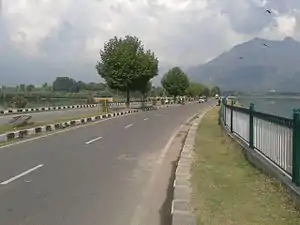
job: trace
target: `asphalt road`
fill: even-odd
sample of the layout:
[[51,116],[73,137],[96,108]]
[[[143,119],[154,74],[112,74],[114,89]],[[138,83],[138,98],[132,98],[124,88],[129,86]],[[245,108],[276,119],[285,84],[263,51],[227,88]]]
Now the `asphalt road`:
[[[33,113],[19,114],[20,115],[31,115],[32,117],[31,121],[36,122],[50,122],[60,118],[73,117],[90,114],[96,113],[100,111],[101,113],[102,109],[97,107],[95,108],[85,108],[73,109],[69,109],[54,111],[34,112]],[[10,120],[17,115],[3,115],[5,116],[0,116],[0,125],[8,124]],[[118,110],[118,108],[112,108],[112,110]]]
[[11,225],[31,225],[35,224],[44,225],[129,225],[137,206],[141,201],[143,193],[160,156],[166,144],[176,129],[195,113],[207,108],[208,103],[203,104],[189,104],[129,115],[103,121],[99,123],[71,130],[57,134],[0,149],[0,224]]

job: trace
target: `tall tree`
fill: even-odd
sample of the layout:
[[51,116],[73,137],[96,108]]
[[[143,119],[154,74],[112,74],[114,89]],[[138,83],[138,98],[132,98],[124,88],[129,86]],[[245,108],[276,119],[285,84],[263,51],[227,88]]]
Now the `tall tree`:
[[45,89],[48,89],[48,83],[46,82],[41,86]]
[[213,96],[217,94],[220,95],[221,92],[219,87],[218,86],[214,86],[211,90],[211,93]]
[[158,60],[155,55],[151,50],[147,50],[146,52],[142,52],[139,56],[140,63],[138,64],[140,72],[138,78],[133,80],[133,88],[138,91],[142,94],[143,98],[145,98],[147,94],[151,89],[152,85],[150,81],[153,78],[158,75]]
[[35,86],[31,84],[31,85],[26,86],[26,90],[29,92],[33,91],[35,88]]
[[144,101],[147,97],[147,95],[150,91],[152,87],[152,84],[149,80],[145,85],[145,83],[141,83],[141,86],[139,88],[140,93],[142,94],[143,101],[144,103]]
[[192,82],[187,89],[187,95],[192,96],[190,97],[195,97],[201,95],[203,92],[205,87],[203,87],[205,86],[199,83],[196,83]]
[[26,85],[24,84],[22,84],[19,86],[21,91],[25,91],[26,89]]
[[78,90],[75,87],[76,81],[74,79],[67,77],[57,77],[53,83],[53,91],[63,91],[67,92],[75,90]]
[[130,91],[137,90],[137,85],[147,73],[145,72],[146,66],[140,64],[141,62],[144,63],[145,52],[141,41],[137,37],[133,36],[126,36],[125,38],[121,38],[115,37],[109,40],[100,51],[100,59],[96,66],[96,70],[101,77],[105,79],[106,83],[111,89],[115,89],[126,93],[126,100],[127,106],[129,106],[130,100]]
[[189,86],[189,80],[186,74],[178,67],[173,67],[175,68],[170,69],[164,76],[161,82],[163,87],[167,92],[170,95],[174,96],[174,101],[178,95],[184,95],[186,91]]

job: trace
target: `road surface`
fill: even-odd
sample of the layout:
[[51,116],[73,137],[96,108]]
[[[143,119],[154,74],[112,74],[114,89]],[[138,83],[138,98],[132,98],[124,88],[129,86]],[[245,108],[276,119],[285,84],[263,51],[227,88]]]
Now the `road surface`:
[[35,224],[46,225],[130,225],[137,206],[141,201],[143,193],[160,156],[166,144],[174,132],[192,115],[208,107],[209,103],[199,104],[194,103],[181,106],[176,106],[159,110],[133,114],[103,121],[99,123],[71,130],[57,134],[0,149],[0,224],[11,225],[31,225]]
[[[33,113],[19,114],[20,115],[31,115],[32,117],[31,121],[36,122],[50,122],[59,119],[59,118],[74,117],[96,113],[100,111],[101,113],[102,109],[97,107],[96,107],[94,108],[87,108],[69,109],[54,111],[34,112]],[[3,115],[5,116],[0,116],[0,126],[9,123],[10,120],[17,115]],[[112,110],[118,110],[118,108],[112,108]]]

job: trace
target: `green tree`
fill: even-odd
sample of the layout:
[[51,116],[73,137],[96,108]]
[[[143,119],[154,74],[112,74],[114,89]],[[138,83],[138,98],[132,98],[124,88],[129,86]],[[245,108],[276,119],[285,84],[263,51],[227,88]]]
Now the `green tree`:
[[187,95],[188,95],[194,98],[195,97],[201,95],[203,93],[205,86],[199,83],[197,83],[191,82],[188,88],[187,89]]
[[77,86],[79,90],[80,91],[87,90],[87,84],[81,81],[79,81],[77,82]]
[[60,91],[64,92],[75,91],[76,93],[77,88],[76,84],[77,84],[75,80],[71,78],[67,77],[57,77],[53,83],[53,91]]
[[45,82],[42,86],[42,88],[47,90],[48,88],[49,87],[47,82]]
[[150,89],[151,91],[152,83],[149,81],[153,78],[158,75],[158,60],[155,55],[151,50],[147,50],[146,52],[141,52],[138,58],[140,62],[138,64],[140,72],[138,77],[137,78],[133,80],[133,89],[140,92],[142,95],[145,99]]
[[150,91],[152,87],[152,84],[149,80],[146,84],[144,83],[140,83],[140,85],[139,90],[142,95],[142,105],[143,103],[142,107],[146,106],[144,104],[144,103],[147,97],[147,95]]
[[218,86],[214,86],[211,90],[211,93],[214,97],[217,93],[219,96],[221,92],[219,87]]
[[25,84],[21,84],[19,87],[21,91],[25,91],[26,89],[26,85]]
[[22,95],[18,95],[14,96],[11,100],[9,104],[10,107],[23,108],[25,108],[27,104],[27,99]]
[[175,68],[170,69],[164,76],[161,82],[163,87],[167,92],[170,95],[174,96],[174,100],[176,100],[176,97],[185,94],[187,89],[189,86],[189,80],[186,74],[178,67],[173,67]]
[[35,86],[31,84],[31,85],[26,86],[26,90],[29,92],[33,91],[35,88]]
[[109,40],[100,51],[100,61],[96,64],[96,69],[99,75],[105,80],[107,85],[112,89],[115,89],[126,93],[126,103],[129,107],[130,99],[130,91],[138,90],[138,84],[142,83],[145,81],[141,78],[149,74],[145,71],[147,67],[143,64],[139,64],[145,62],[146,54],[143,47],[142,43],[137,37],[131,36],[126,36],[125,38],[121,38],[115,37]]

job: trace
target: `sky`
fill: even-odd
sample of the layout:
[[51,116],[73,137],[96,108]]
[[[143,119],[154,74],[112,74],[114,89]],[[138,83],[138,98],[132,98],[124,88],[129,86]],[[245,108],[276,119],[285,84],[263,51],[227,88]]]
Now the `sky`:
[[[288,35],[300,41],[300,0],[153,0],[0,0],[1,4],[0,21],[0,84],[4,85],[29,84],[41,84],[47,81],[51,82],[58,76],[67,76],[87,82],[99,82],[100,78],[95,69],[95,65],[99,58],[99,50],[103,47],[104,43],[114,36],[134,35],[141,39],[146,48],[152,49],[160,60],[160,75],[173,66],[180,66],[184,69],[205,63],[236,45],[256,37],[279,40]],[[272,14],[265,13],[265,9],[270,9]],[[160,76],[155,81],[159,82]]]

